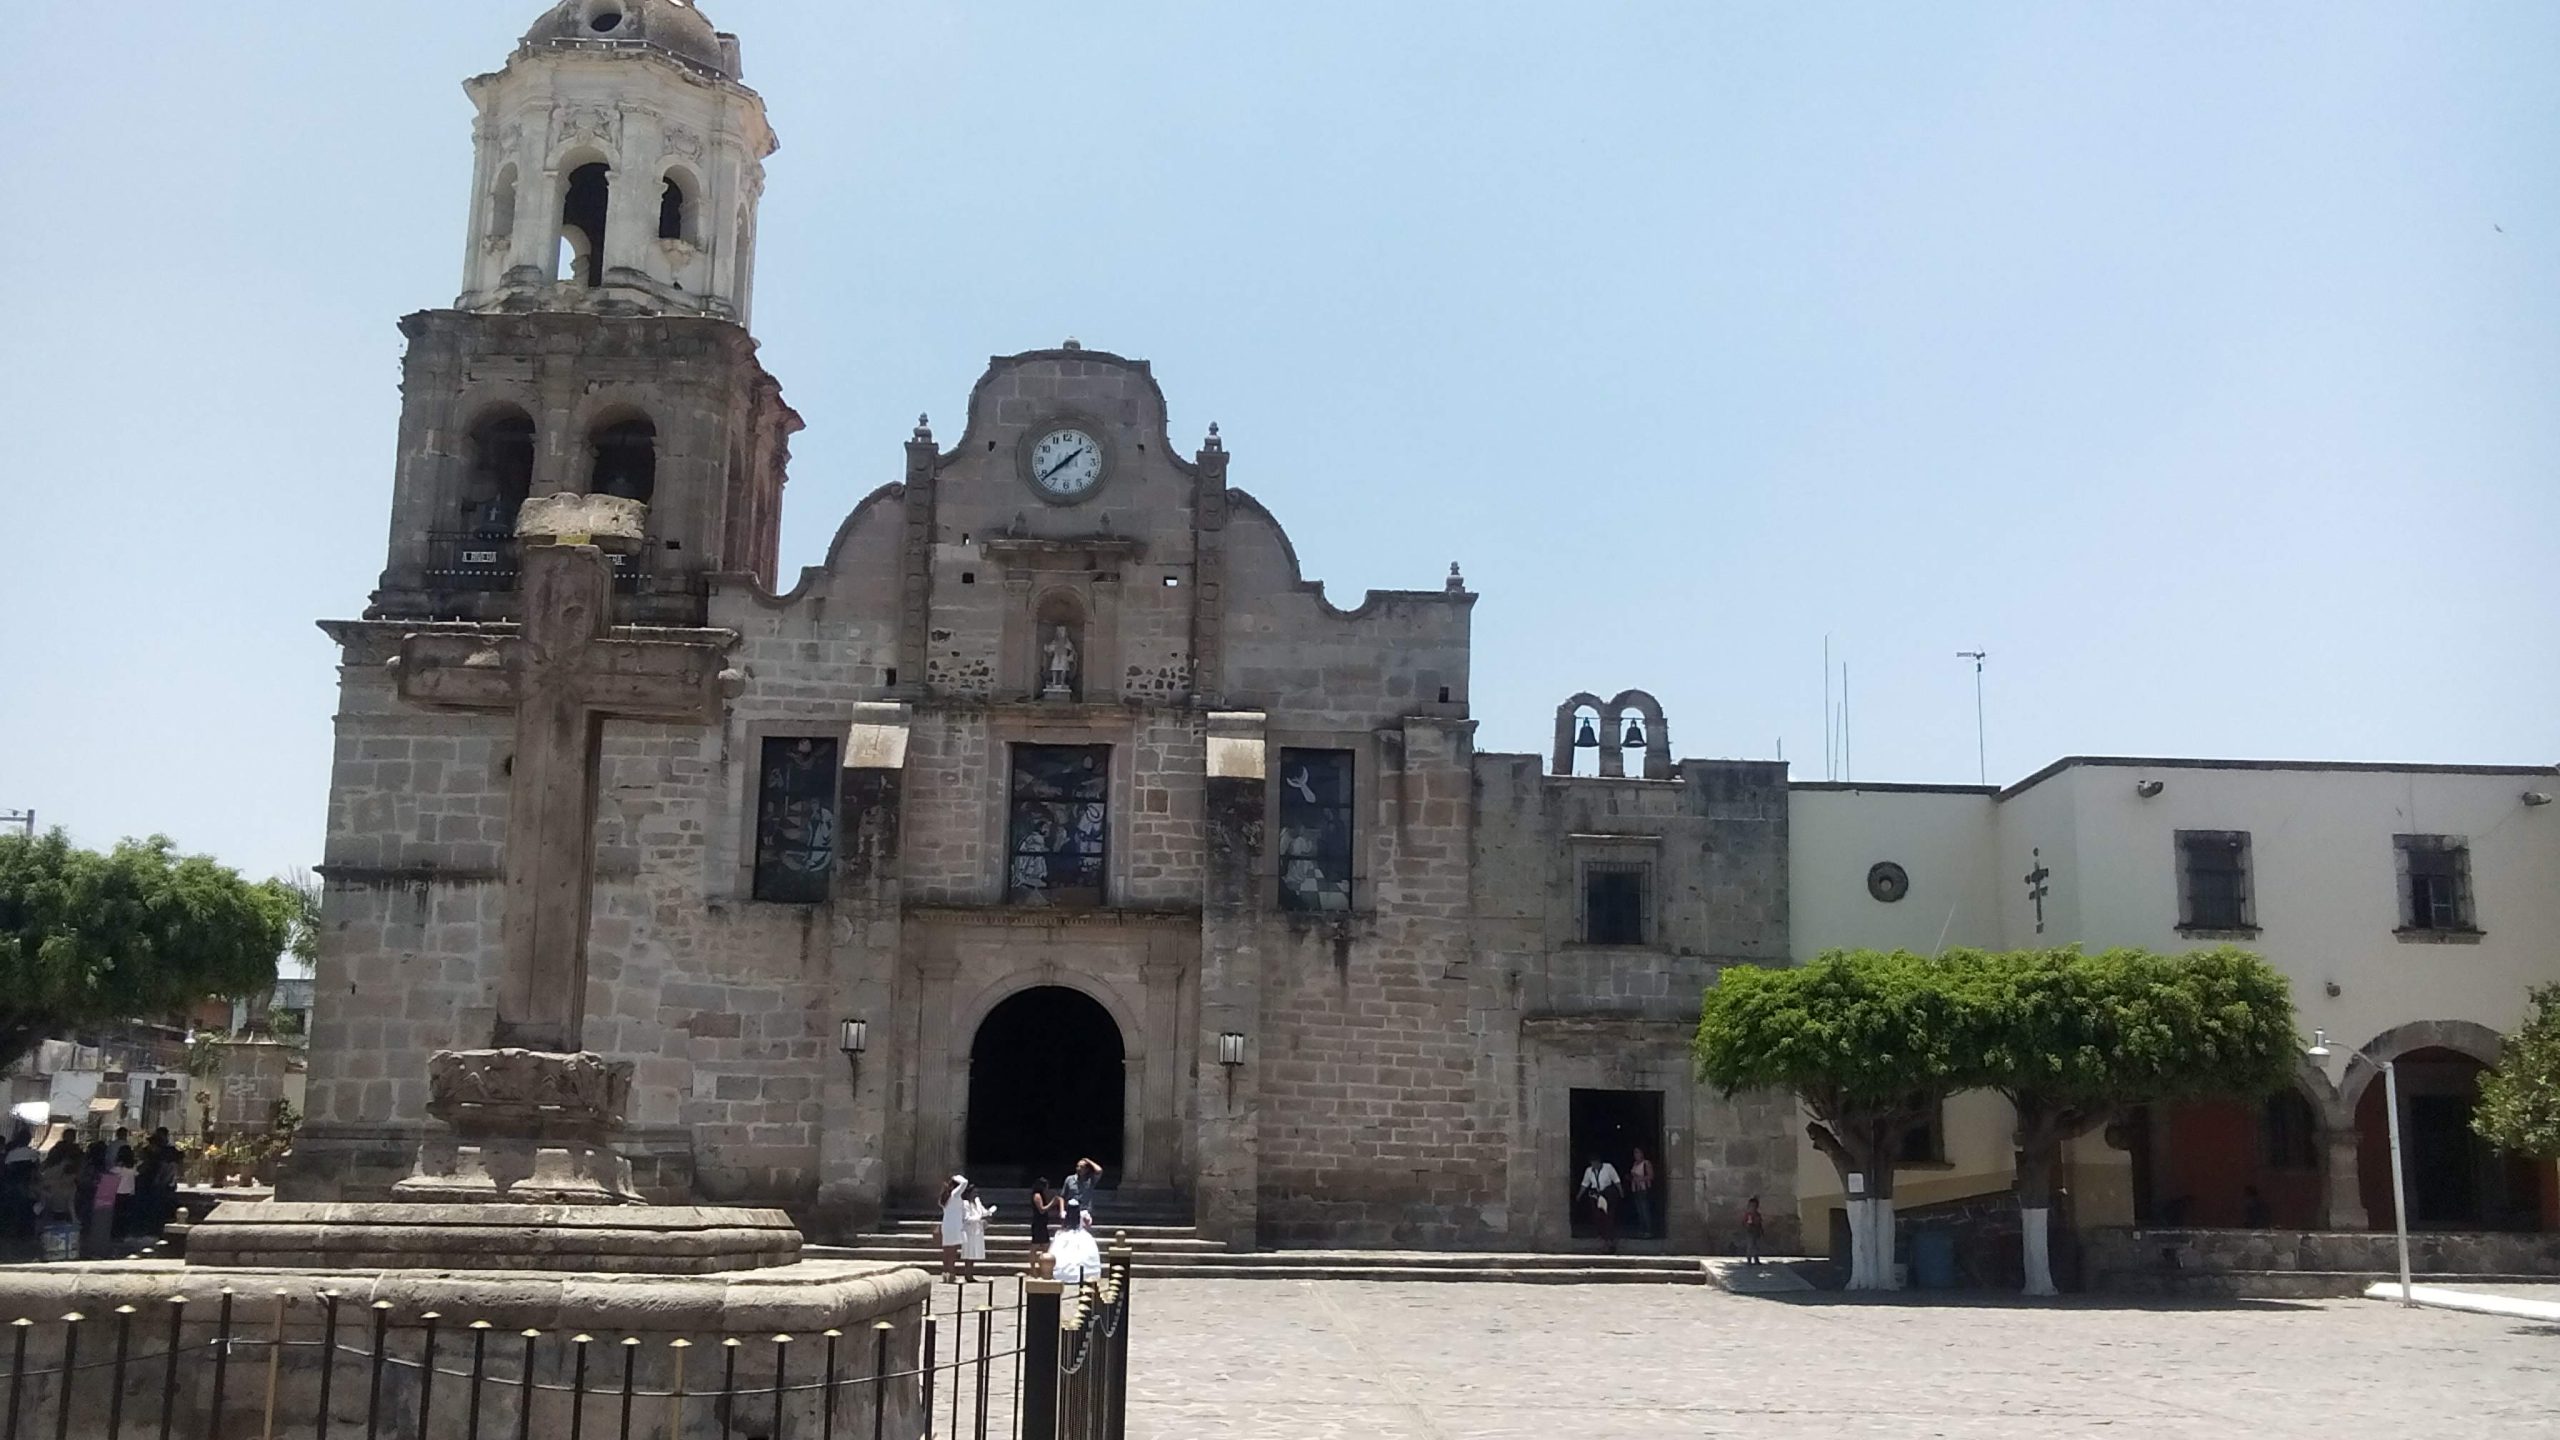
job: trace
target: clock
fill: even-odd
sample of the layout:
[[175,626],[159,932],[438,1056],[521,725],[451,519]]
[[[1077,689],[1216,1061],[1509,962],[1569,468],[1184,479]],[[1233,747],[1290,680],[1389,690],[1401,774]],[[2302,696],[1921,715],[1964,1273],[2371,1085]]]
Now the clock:
[[1102,444],[1086,429],[1062,425],[1041,435],[1027,452],[1028,480],[1046,499],[1074,502],[1096,489],[1103,476],[1104,456]]

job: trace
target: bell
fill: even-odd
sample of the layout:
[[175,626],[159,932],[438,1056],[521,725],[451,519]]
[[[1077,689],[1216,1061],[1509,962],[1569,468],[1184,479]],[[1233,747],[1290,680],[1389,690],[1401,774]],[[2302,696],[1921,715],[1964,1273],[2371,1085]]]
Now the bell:
[[1575,748],[1597,748],[1599,743],[1591,719],[1587,716],[1581,719],[1579,731],[1574,742]]
[[1643,748],[1647,741],[1639,718],[1630,718],[1623,736],[1623,745],[1628,748]]

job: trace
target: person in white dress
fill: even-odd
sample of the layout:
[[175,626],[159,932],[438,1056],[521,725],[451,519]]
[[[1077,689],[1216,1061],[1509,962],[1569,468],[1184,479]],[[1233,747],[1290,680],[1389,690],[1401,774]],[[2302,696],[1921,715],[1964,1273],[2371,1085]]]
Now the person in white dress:
[[975,1283],[975,1264],[986,1258],[986,1243],[989,1219],[996,1212],[997,1206],[983,1202],[975,1185],[967,1184],[960,1191],[963,1214],[963,1236],[961,1255],[964,1282]]
[[1052,1241],[1050,1253],[1054,1280],[1062,1284],[1079,1284],[1100,1278],[1102,1263],[1098,1245],[1091,1231],[1090,1213],[1080,1213],[1075,1224],[1062,1228]]
[[969,1184],[964,1174],[954,1174],[947,1183],[939,1199],[940,1214],[939,1233],[943,1280],[948,1281],[954,1279],[954,1270],[966,1240],[966,1203],[965,1192]]

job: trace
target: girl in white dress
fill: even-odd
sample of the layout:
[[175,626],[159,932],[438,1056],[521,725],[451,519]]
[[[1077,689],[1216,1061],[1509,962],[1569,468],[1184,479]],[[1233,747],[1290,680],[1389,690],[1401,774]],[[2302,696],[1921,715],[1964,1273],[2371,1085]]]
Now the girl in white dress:
[[948,1182],[939,1200],[940,1210],[939,1237],[942,1265],[942,1278],[946,1281],[954,1279],[954,1269],[966,1240],[966,1201],[964,1193],[970,1184],[964,1175],[954,1174]]
[[989,1219],[998,1207],[982,1201],[973,1183],[962,1188],[963,1234],[961,1257],[965,1282],[975,1283],[975,1264],[986,1258],[986,1242]]

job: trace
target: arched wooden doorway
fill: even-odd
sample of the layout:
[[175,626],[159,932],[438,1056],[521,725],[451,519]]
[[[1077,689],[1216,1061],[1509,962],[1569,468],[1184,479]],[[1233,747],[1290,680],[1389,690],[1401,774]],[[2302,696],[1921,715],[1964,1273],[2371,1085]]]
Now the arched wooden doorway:
[[1103,1005],[1085,993],[1065,986],[1041,986],[1023,990],[996,1005],[979,1025],[971,1050],[964,1164],[969,1175],[981,1185],[1020,1186],[1039,1176],[1059,1181],[1078,1158],[1090,1156],[1105,1168],[1106,1180],[1119,1174],[1123,1158],[1125,1046],[1117,1024]]

